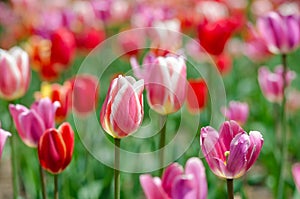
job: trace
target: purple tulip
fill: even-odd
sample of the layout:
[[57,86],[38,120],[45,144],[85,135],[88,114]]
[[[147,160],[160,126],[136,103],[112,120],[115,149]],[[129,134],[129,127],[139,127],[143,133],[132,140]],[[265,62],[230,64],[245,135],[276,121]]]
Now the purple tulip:
[[[262,91],[267,100],[268,100],[273,103],[275,102],[277,103],[281,103],[283,96],[283,91],[284,81],[282,77],[283,70],[283,66],[277,66],[274,73],[270,72],[268,68],[264,67],[261,67],[258,72],[258,80]],[[295,73],[292,71],[288,71],[286,75],[286,83],[288,86],[295,77]]]
[[142,187],[147,199],[201,199],[205,199],[207,196],[207,184],[205,172],[205,168],[199,158],[191,158],[186,162],[185,172],[182,167],[182,166],[177,163],[174,163],[167,167],[163,174],[162,179],[158,177],[153,178],[148,174],[140,176],[140,180]]
[[3,150],[6,140],[8,136],[12,136],[10,135],[12,134],[6,131],[1,128],[1,122],[0,124],[0,158],[1,160]]
[[243,125],[247,120],[249,113],[249,107],[247,103],[240,102],[236,101],[230,101],[229,104],[228,108],[222,108],[222,110],[221,110],[224,116],[229,120],[233,120],[237,122],[241,125]]
[[234,121],[227,121],[223,123],[220,129],[220,134],[213,128],[209,126],[205,127],[201,129],[200,142],[201,147],[204,155],[209,166],[214,174],[222,178],[233,179],[241,177],[254,163],[258,157],[262,147],[263,143],[263,139],[261,133],[257,131],[250,131],[249,135]]
[[27,146],[35,148],[36,147],[41,136],[47,129],[55,127],[55,115],[56,109],[60,106],[59,102],[52,103],[49,98],[44,98],[38,101],[31,105],[33,106],[29,109],[24,106],[19,104],[15,105],[10,104],[9,108],[16,127],[18,133],[22,140]]
[[300,43],[300,33],[299,16],[297,14],[284,16],[276,12],[270,12],[265,15],[259,18],[257,24],[259,31],[266,43],[270,51],[275,54],[283,53],[284,54],[288,53],[292,51],[298,47]]
[[292,167],[292,173],[294,180],[296,186],[298,191],[300,192],[300,163],[295,163]]

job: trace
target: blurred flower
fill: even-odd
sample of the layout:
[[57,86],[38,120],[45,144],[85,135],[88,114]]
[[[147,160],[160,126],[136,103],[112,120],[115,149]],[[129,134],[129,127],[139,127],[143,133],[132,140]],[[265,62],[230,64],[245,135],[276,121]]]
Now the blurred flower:
[[281,53],[285,54],[290,52],[299,46],[300,42],[300,34],[299,15],[292,15],[284,16],[276,12],[270,12],[265,15],[259,18],[257,22],[257,26],[260,33],[267,44],[268,48],[272,53],[277,54]]
[[0,49],[0,72],[1,70],[0,77],[0,97],[8,100],[12,100],[17,99],[25,95],[29,85],[31,71],[30,71],[28,54],[19,47],[14,47],[7,51]]
[[5,131],[5,130],[1,128],[1,121],[0,124],[0,158],[1,160],[3,150],[6,140],[8,136],[11,136],[11,133],[7,131]]
[[38,143],[38,153],[39,161],[43,169],[44,169],[53,174],[59,174],[68,166],[71,161],[73,153],[74,147],[74,133],[72,128],[70,124],[65,122],[65,123],[61,124],[59,128],[57,129],[52,128],[45,131],[41,137]]
[[37,145],[40,138],[46,129],[52,128],[55,126],[54,119],[56,110],[59,106],[59,102],[52,103],[49,98],[43,98],[36,102],[31,105],[30,109],[29,109],[22,105],[17,104],[17,105],[10,104],[9,109],[13,119],[16,128],[18,133],[22,140],[27,146],[35,148]]
[[136,81],[133,77],[129,76],[122,77],[121,75],[112,81],[105,100],[101,110],[100,117],[100,121],[103,128],[110,135],[115,138],[122,138],[128,136],[136,131],[142,122],[143,114],[143,98],[142,93],[144,89],[144,81],[142,80]]
[[191,113],[198,113],[206,106],[207,100],[207,87],[205,82],[203,79],[199,78],[200,79],[192,79],[188,80],[189,86],[188,84],[187,91],[187,96],[186,100],[188,109]]
[[95,108],[97,104],[99,89],[98,81],[96,77],[92,75],[78,75],[68,81],[71,83],[72,95],[71,100],[72,98],[72,105],[76,113],[80,115],[84,116],[95,110]]
[[249,113],[249,107],[247,103],[243,102],[234,101],[230,101],[229,104],[228,108],[224,107],[223,107],[221,111],[222,111],[223,115],[229,120],[233,120],[235,121],[241,125],[245,124],[245,123],[247,120]]
[[296,187],[299,193],[300,191],[300,163],[295,163],[294,165],[293,163],[292,169],[292,173]]
[[223,53],[219,55],[214,57],[214,60],[216,64],[218,71],[223,75],[224,75],[230,72],[232,68],[232,58],[227,54]]
[[87,27],[85,28],[79,32],[75,33],[76,43],[77,47],[83,49],[87,50],[91,50],[95,48],[99,44],[103,41],[105,40],[105,31],[100,28],[91,27]]
[[40,92],[36,92],[35,95],[35,99],[39,99],[47,97],[53,102],[57,101],[60,103],[60,107],[57,108],[55,115],[55,122],[60,123],[65,120],[68,115],[69,112],[71,107],[71,101],[72,87],[71,82],[67,81],[62,85],[56,83],[52,84],[51,84],[44,82],[42,83]]
[[140,67],[135,57],[131,58],[131,65],[133,69],[135,76],[140,79],[144,79],[147,92],[147,96],[148,102],[151,108],[157,112],[163,115],[173,113],[179,110],[183,104],[186,97],[186,67],[185,62],[183,57],[179,56],[172,55],[168,55],[164,57],[156,57],[152,54],[148,54],[143,61],[143,68]]
[[289,90],[287,94],[287,98],[286,107],[288,112],[291,113],[297,112],[300,108],[300,93],[299,91],[295,89],[290,89],[292,90]]
[[[261,67],[258,72],[258,78],[259,84],[263,93],[267,100],[268,100],[273,103],[281,103],[283,96],[283,91],[284,81],[282,77],[283,70],[283,66],[277,66],[274,73],[270,72],[268,68],[266,67]],[[286,75],[286,82],[287,86],[289,86],[291,82],[295,77],[295,73],[292,71],[288,71]]]
[[207,184],[205,172],[205,168],[199,158],[194,157],[189,159],[186,164],[185,170],[184,172],[182,166],[177,163],[173,163],[166,168],[161,179],[157,177],[153,178],[150,175],[146,174],[140,176],[140,182],[142,186],[144,192],[147,199],[182,199],[184,198],[203,199],[207,198]]
[[146,36],[144,32],[141,29],[137,30],[134,29],[130,30],[121,32],[118,36],[118,42],[120,46],[120,50],[128,56],[130,57],[133,56],[137,56],[139,52],[143,50],[145,42],[145,38]]
[[250,131],[249,135],[234,121],[227,121],[222,124],[219,134],[215,129],[209,126],[201,128],[200,143],[203,153],[210,168],[214,174],[222,178],[231,179],[238,178],[244,175],[247,171],[254,163],[258,157],[262,147],[263,143],[263,139],[261,133],[257,131]]

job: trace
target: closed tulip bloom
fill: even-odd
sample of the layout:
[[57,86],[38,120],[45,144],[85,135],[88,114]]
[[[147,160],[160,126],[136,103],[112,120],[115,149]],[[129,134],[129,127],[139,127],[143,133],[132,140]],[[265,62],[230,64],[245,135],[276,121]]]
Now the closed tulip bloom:
[[288,53],[292,51],[298,47],[300,43],[300,33],[299,16],[295,14],[293,15],[289,15],[285,16],[280,14],[276,12],[270,12],[263,16],[258,19],[257,24],[259,31],[266,43],[271,53],[277,54],[281,53],[284,54]]
[[210,168],[214,174],[222,178],[230,179],[234,179],[243,176],[254,163],[258,157],[260,153],[263,143],[263,139],[261,133],[257,131],[250,131],[249,135],[234,121],[230,121],[224,122],[220,129],[220,132],[218,132],[213,128],[209,126],[205,127],[201,129],[200,142],[201,148],[207,162]]
[[0,125],[0,158],[1,160],[3,150],[6,140],[8,136],[11,136],[11,133],[8,132],[1,128],[1,122]]
[[37,101],[32,105],[30,109],[24,106],[19,104],[15,105],[10,104],[9,109],[13,119],[16,128],[18,133],[22,140],[27,146],[35,148],[36,147],[41,136],[45,131],[46,129],[53,128],[55,124],[54,120],[56,111],[59,106],[59,102],[52,103],[50,99],[46,98],[40,99],[42,100]]
[[144,59],[143,64],[143,68],[140,68],[136,59],[137,58],[131,58],[131,64],[134,71],[135,76],[141,79],[145,79],[145,85],[147,92],[147,96],[148,102],[151,108],[160,114],[164,115],[168,114],[173,113],[179,110],[183,104],[186,97],[186,67],[185,62],[183,57],[179,56],[168,55],[164,57],[156,57],[152,54],[148,54]]
[[300,191],[300,163],[295,163],[292,167],[292,173],[295,184],[298,191],[299,193]]
[[206,179],[205,168],[199,158],[191,158],[186,162],[185,172],[182,167],[182,166],[177,163],[174,163],[167,167],[161,179],[157,177],[152,178],[150,175],[146,174],[140,176],[140,182],[142,186],[144,192],[147,199],[191,199],[189,198],[198,199],[207,199],[207,183]]
[[231,101],[230,100],[229,105],[227,108],[225,107],[221,110],[224,116],[229,120],[233,120],[237,122],[241,125],[243,125],[247,120],[249,113],[249,107],[247,103],[235,101]]
[[12,100],[17,99],[25,95],[25,94],[28,89],[30,78],[30,74],[29,57],[27,53],[18,47],[14,47],[7,51],[0,49],[0,72],[1,70],[0,77],[0,97],[8,100]]
[[103,128],[108,134],[115,138],[122,138],[128,136],[133,133],[138,129],[142,122],[143,114],[143,98],[142,94],[144,87],[144,81],[142,80],[136,81],[133,77],[129,76],[122,76],[120,75],[112,81],[105,100],[101,110],[100,117],[100,121]]
[[[269,70],[269,69],[265,67],[261,67],[258,72],[258,78],[259,84],[263,93],[267,100],[268,100],[273,103],[281,103],[281,102],[283,98],[283,91],[284,81],[282,77],[283,70],[283,66],[277,66],[274,73]],[[288,71],[286,75],[286,82],[287,86],[290,85],[291,81],[295,78],[295,73],[291,71]]]
[[207,102],[207,87],[205,81],[202,79],[192,79],[188,80],[189,85],[187,91],[187,96],[186,100],[188,109],[191,113],[199,113],[205,106]]
[[74,147],[74,133],[72,128],[69,123],[64,122],[58,129],[51,128],[45,131],[45,132],[41,137],[38,144],[38,153],[39,161],[43,169],[44,169],[53,174],[57,174],[62,172],[69,164],[72,158]]

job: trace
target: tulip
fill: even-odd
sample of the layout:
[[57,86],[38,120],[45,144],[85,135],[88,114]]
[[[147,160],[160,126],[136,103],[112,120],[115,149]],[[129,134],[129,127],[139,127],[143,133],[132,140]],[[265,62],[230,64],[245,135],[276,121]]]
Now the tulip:
[[179,110],[183,104],[186,96],[186,67],[185,63],[184,58],[180,56],[178,57],[172,55],[168,55],[164,57],[156,57],[150,54],[144,58],[143,65],[143,69],[141,69],[137,62],[136,58],[132,57],[130,61],[135,75],[137,78],[144,79],[145,81],[148,102],[151,108],[157,112],[162,115],[173,113]]
[[144,81],[142,80],[136,81],[133,77],[127,76],[124,77],[120,75],[111,82],[106,98],[101,110],[100,117],[100,121],[103,128],[110,135],[115,138],[122,138],[128,136],[136,131],[140,125],[142,121],[143,115],[143,101],[142,94],[144,87]]
[[186,100],[188,109],[191,113],[197,113],[201,111],[205,106],[207,102],[207,87],[205,81],[202,79],[190,79],[192,80],[188,80],[189,84],[187,91],[187,96]]
[[0,158],[1,160],[3,150],[6,140],[8,136],[11,136],[11,133],[8,132],[1,128],[1,122],[0,125]]
[[297,190],[300,192],[300,163],[295,163],[292,167],[292,173],[294,180],[294,181],[296,185]]
[[266,43],[268,47],[269,51],[275,54],[286,54],[292,51],[298,47],[300,43],[300,36],[299,15],[290,15],[284,16],[276,12],[270,12],[265,15],[259,18],[257,22],[257,26],[259,31]]
[[24,96],[28,88],[30,80],[30,75],[29,58],[27,53],[18,47],[14,47],[7,51],[0,49],[0,72],[1,70],[0,77],[0,97],[9,100],[14,100]]
[[27,146],[35,148],[37,145],[40,138],[45,131],[46,130],[55,126],[54,119],[56,110],[59,106],[59,102],[52,103],[49,98],[44,98],[32,104],[31,108],[29,109],[24,106],[19,104],[15,105],[10,104],[9,109],[11,114],[18,133],[22,140]]
[[286,105],[287,112],[292,113],[296,113],[300,108],[300,100],[299,102],[300,97],[300,93],[299,91],[295,89],[292,89],[288,91]]
[[38,155],[40,163],[42,168],[53,174],[59,174],[68,166],[71,161],[74,147],[74,133],[70,124],[65,122],[66,123],[61,124],[59,128],[57,129],[52,128],[45,131],[41,137],[38,143]]
[[209,126],[201,128],[200,142],[201,148],[207,162],[210,168],[214,174],[222,178],[231,179],[239,178],[245,174],[250,168],[254,163],[258,157],[262,147],[263,143],[263,139],[261,133],[257,131],[250,131],[249,135],[234,121],[227,121],[223,123],[220,129],[220,134],[214,129]]
[[144,192],[147,199],[185,199],[189,198],[198,199],[203,199],[207,198],[207,184],[205,172],[205,168],[202,163],[200,159],[195,157],[189,159],[186,164],[185,170],[184,172],[182,166],[177,163],[173,163],[167,167],[161,179],[157,177],[153,178],[147,174],[140,176],[140,182],[142,186]]
[[241,125],[243,125],[247,120],[249,112],[249,107],[247,103],[240,102],[236,101],[230,101],[229,104],[228,108],[223,107],[221,111],[222,111],[223,115],[229,120],[233,120],[240,124]]
[[75,111],[77,113],[80,115],[86,115],[95,110],[96,105],[97,103],[99,88],[98,82],[95,76],[89,75],[79,75],[68,81],[71,83],[72,95],[72,104]]
[[[267,100],[268,100],[273,103],[281,103],[284,94],[283,91],[284,82],[283,77],[283,67],[281,66],[277,66],[274,73],[270,72],[268,68],[264,67],[261,67],[258,72],[258,78],[259,84],[263,93]],[[288,86],[295,77],[295,73],[289,70],[286,74],[286,85]]]

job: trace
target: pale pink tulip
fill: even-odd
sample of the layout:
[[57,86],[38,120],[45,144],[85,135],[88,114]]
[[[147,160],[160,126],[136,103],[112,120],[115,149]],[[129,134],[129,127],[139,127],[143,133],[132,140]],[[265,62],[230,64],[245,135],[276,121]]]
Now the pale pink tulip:
[[11,133],[8,132],[1,128],[1,122],[0,125],[0,160],[2,155],[2,154],[5,143],[8,136],[11,136]]
[[223,115],[229,120],[233,120],[237,122],[241,125],[243,125],[247,120],[249,113],[249,107],[247,103],[235,101],[231,101],[230,103],[229,101],[229,105],[226,109],[226,107],[223,107],[221,111],[222,111]]

